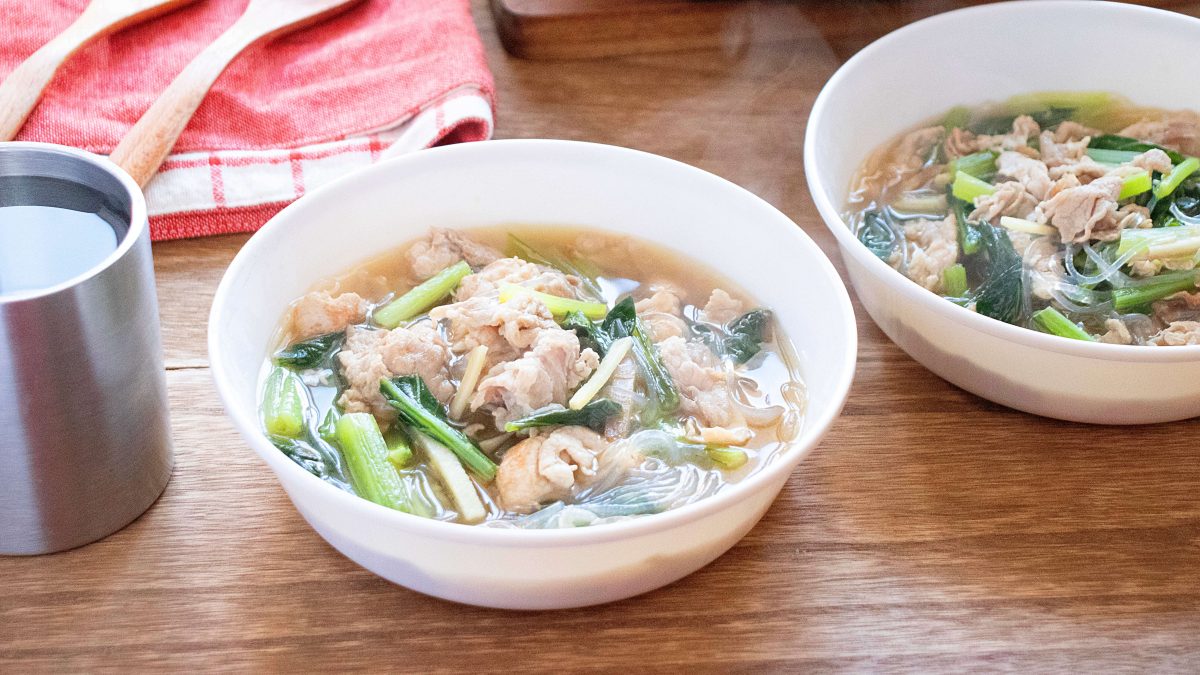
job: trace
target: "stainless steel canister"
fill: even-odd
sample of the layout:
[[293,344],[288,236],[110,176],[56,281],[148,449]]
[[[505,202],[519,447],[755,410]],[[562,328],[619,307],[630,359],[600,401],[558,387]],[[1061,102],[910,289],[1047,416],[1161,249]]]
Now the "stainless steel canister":
[[41,143],[4,143],[0,145],[0,177],[33,176],[71,181],[98,190],[122,217],[116,251],[86,273],[53,287],[21,294],[0,295],[0,554],[39,554],[67,549],[95,541],[125,526],[146,510],[160,495],[170,477],[172,462],[160,333],[146,206],[141,190],[127,174],[106,159],[81,150]]

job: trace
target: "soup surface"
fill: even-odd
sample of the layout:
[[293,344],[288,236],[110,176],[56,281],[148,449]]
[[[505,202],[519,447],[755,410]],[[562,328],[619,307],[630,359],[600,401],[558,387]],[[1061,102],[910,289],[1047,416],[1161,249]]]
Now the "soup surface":
[[321,283],[290,307],[279,330],[276,351],[263,367],[261,414],[265,430],[279,449],[317,477],[380,504],[425,517],[497,527],[541,528],[589,525],[657,513],[707,497],[748,476],[772,460],[801,429],[805,399],[791,346],[773,327],[772,315],[711,271],[672,252],[635,239],[573,228],[504,227],[459,231],[433,229],[428,236]]
[[958,108],[885,144],[871,155],[854,178],[845,217],[864,245],[913,281],[955,303],[1001,321],[1073,339],[1132,345],[1169,346],[1200,344],[1200,297],[1196,287],[1200,242],[1200,114],[1139,107],[1111,94],[1058,92],[1023,95],[1002,103]]

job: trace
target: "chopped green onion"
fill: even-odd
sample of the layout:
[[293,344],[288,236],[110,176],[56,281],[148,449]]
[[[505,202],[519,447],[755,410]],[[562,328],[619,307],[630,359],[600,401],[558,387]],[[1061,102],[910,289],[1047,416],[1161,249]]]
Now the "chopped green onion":
[[1047,307],[1031,315],[1036,326],[1045,332],[1061,337],[1086,341],[1094,341],[1094,337],[1053,307]]
[[724,470],[735,470],[746,464],[748,460],[748,455],[745,450],[738,448],[718,446],[710,446],[705,449],[707,456]]
[[1181,163],[1175,166],[1170,173],[1163,177],[1154,191],[1154,196],[1158,199],[1164,199],[1173,193],[1185,179],[1200,169],[1200,159],[1193,157],[1188,157]]
[[305,429],[305,419],[302,382],[296,374],[286,368],[275,366],[266,380],[263,398],[262,414],[264,427],[268,434],[292,438],[298,438]]
[[1027,220],[1008,216],[1002,216],[999,221],[1001,226],[1011,230],[1036,235],[1042,235],[1046,236],[1058,234],[1057,228]]
[[943,287],[944,295],[951,297],[962,297],[966,295],[968,291],[967,275],[965,267],[961,264],[955,264],[943,270],[941,279]]
[[388,459],[388,448],[374,417],[367,413],[351,413],[342,416],[337,423],[337,439],[350,471],[355,490],[359,496],[386,507],[424,517],[432,517],[433,511],[428,503],[418,495],[414,495],[411,486],[406,483]]
[[1093,148],[1088,148],[1085,153],[1098,163],[1114,166],[1125,164],[1131,161],[1142,153],[1141,152]]
[[996,188],[990,184],[960,170],[956,172],[954,181],[952,187],[952,193],[954,197],[969,203],[974,203],[974,200],[978,197],[989,195],[995,192]]
[[1149,172],[1145,171],[1141,171],[1125,178],[1118,200],[1124,200],[1147,192],[1152,189],[1152,180]]
[[555,317],[563,317],[576,310],[590,319],[602,319],[608,314],[608,307],[605,303],[583,301],[552,295],[512,284],[506,284],[500,288],[500,302],[506,302],[521,294],[531,295],[543,303]]
[[459,261],[418,285],[374,313],[373,318],[376,324],[385,328],[394,328],[402,322],[422,314],[452,293],[462,279],[471,273],[471,267],[464,261]]

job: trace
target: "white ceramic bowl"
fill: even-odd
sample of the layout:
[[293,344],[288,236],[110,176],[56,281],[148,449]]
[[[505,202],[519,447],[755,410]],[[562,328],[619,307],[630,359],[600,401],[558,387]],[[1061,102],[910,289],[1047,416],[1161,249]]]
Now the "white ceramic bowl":
[[[713,560],[737,542],[763,515],[799,461],[816,445],[840,411],[852,378],[856,355],[855,323],[847,292],[831,263],[792,221],[753,194],[711,174],[665,158],[621,148],[576,142],[528,140],[483,142],[429,150],[388,161],[320,189],[283,210],[246,244],[229,268],[216,294],[209,323],[209,352],[217,388],[236,427],[276,475],[302,516],[336,549],[378,575],[418,591],[460,602],[506,608],[562,608],[617,600],[669,584]],[[757,474],[709,499],[662,514],[590,528],[543,531],[498,530],[433,521],[390,510],[334,488],[304,471],[272,446],[258,428],[256,378],[285,307],[320,279],[425,234],[431,225],[459,228],[508,223],[566,224],[631,234],[669,247],[717,269],[776,312],[781,327],[795,344],[810,396],[805,429],[794,444]]]
[[[1050,90],[1102,90],[1121,94],[1139,104],[1200,110],[1200,87],[1180,86],[1200,72],[1200,20],[1165,11],[1105,2],[1007,2],[950,12],[909,25],[882,38],[855,55],[827,83],[814,105],[806,133],[805,170],[816,205],[838,243],[855,291],[872,318],[894,342],[937,375],[980,396],[1017,409],[1066,420],[1116,424],[1157,423],[1200,415],[1200,346],[1162,348],[1123,346],[1072,341],[1003,323],[959,307],[920,287],[870,253],[854,236],[841,217],[852,176],[872,150],[894,136],[955,106],[1002,100],[1016,94]],[[1164,55],[1147,61],[1148,54]]]

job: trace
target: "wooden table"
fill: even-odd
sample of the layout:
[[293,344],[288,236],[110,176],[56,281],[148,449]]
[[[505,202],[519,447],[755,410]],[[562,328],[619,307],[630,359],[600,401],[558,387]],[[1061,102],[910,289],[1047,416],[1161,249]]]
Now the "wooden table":
[[[843,418],[793,476],[775,506],[745,540],[715,563],[668,588],[609,606],[551,613],[509,613],[448,604],[388,584],[340,556],[301,521],[266,467],[249,451],[223,415],[206,366],[205,325],[212,292],[244,236],[155,245],[178,466],[165,495],[142,519],[101,543],[54,556],[0,559],[0,670],[215,669],[575,670],[1026,669],[1198,669],[1200,662],[1200,422],[1112,429],[1054,422],[1000,408],[939,380],[890,343],[858,307],[861,344],[858,374]],[[723,50],[556,64],[510,61],[499,48],[483,0],[475,0],[476,17],[488,47],[501,96],[498,136],[586,139],[635,147],[690,162],[747,186],[791,215],[841,265],[805,189],[800,149],[806,114],[820,86],[842,60],[878,34],[956,3],[812,1],[793,5],[803,44],[760,46],[738,41],[755,27],[755,4]],[[1200,15],[1200,2],[1173,3]]]

